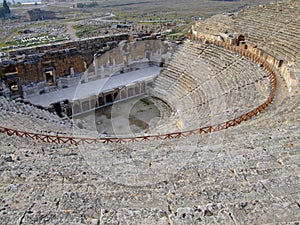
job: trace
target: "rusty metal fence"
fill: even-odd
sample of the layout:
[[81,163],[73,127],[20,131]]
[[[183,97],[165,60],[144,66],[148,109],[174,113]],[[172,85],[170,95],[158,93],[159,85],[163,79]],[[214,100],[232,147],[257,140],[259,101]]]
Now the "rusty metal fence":
[[197,134],[210,133],[226,129],[233,126],[237,125],[244,121],[246,121],[259,114],[263,110],[271,104],[275,96],[277,86],[277,82],[276,75],[274,71],[270,65],[262,58],[254,53],[233,45],[219,41],[215,40],[210,40],[204,37],[199,36],[191,38],[195,41],[204,41],[207,43],[218,46],[237,53],[261,65],[265,70],[267,74],[270,81],[270,93],[268,99],[263,103],[251,111],[236,118],[219,124],[186,131],[163,134],[155,135],[150,135],[130,137],[121,137],[123,138],[116,137],[94,138],[82,137],[70,136],[50,135],[38,133],[28,132],[18,130],[0,126],[0,133],[6,134],[10,136],[17,136],[25,138],[29,138],[34,140],[38,140],[49,143],[65,143],[77,145],[84,144],[109,143],[122,143],[144,141],[159,140],[179,138]]

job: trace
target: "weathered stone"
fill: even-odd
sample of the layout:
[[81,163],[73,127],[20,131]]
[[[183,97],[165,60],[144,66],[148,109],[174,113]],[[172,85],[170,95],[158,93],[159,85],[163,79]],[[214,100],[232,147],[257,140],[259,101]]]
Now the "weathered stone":
[[[300,220],[299,213],[299,132],[300,98],[299,86],[295,92],[288,92],[283,81],[278,76],[276,97],[267,110],[263,111],[251,119],[222,131],[191,135],[179,138],[138,142],[76,145],[64,143],[49,143],[39,140],[20,137],[1,129],[0,140],[1,147],[0,168],[0,205],[1,223],[8,224],[175,224],[293,224]],[[41,134],[56,134],[58,130],[71,137],[75,134],[92,137],[89,131],[79,130],[69,121],[62,123],[58,116],[25,104],[9,101],[1,97],[0,125],[15,130],[25,130]],[[278,13],[280,20],[280,6],[284,12],[291,11],[291,16],[298,15],[299,9],[298,1],[274,3],[270,5],[245,9],[245,17],[253,19]],[[172,83],[179,88],[172,92],[175,98],[187,98],[178,109],[190,109],[190,103],[203,95],[187,95],[184,90],[195,83],[189,73],[183,73]],[[209,94],[218,100],[216,106],[220,106],[229,95],[223,95],[222,88],[216,88],[207,76],[201,85],[209,88]],[[239,86],[232,96],[238,98],[244,88],[244,79],[234,79],[226,85]],[[212,115],[206,118],[197,113],[193,114],[186,113],[183,118],[189,118],[191,123],[210,119]],[[218,58],[224,57],[222,49],[216,48],[212,52],[208,46],[203,50],[203,54],[220,54]],[[229,78],[228,69],[223,69],[221,62],[219,70],[212,66],[216,73],[213,77],[218,77],[222,72]],[[258,90],[248,92],[255,102],[263,92]],[[245,59],[239,58],[228,67],[237,69]],[[251,103],[249,98],[240,101],[241,107]],[[255,67],[246,66],[240,71],[259,70]],[[265,36],[261,29],[256,29],[259,38]],[[180,78],[186,84],[185,88],[177,83]],[[281,28],[285,29],[288,23],[281,21]],[[205,105],[213,112],[211,104],[207,101]],[[291,27],[298,28],[298,23],[291,23]],[[227,105],[223,109],[229,110],[233,105]],[[252,79],[247,72],[246,79]],[[174,124],[180,125],[177,121],[171,120]],[[202,65],[194,64],[189,68]],[[189,50],[185,55],[193,54]],[[166,88],[160,83],[162,90]],[[299,29],[289,29],[295,32]],[[216,65],[218,61],[210,62]],[[173,65],[170,69],[178,68]],[[48,118],[47,122],[41,118]],[[19,156],[19,160],[14,159]]]

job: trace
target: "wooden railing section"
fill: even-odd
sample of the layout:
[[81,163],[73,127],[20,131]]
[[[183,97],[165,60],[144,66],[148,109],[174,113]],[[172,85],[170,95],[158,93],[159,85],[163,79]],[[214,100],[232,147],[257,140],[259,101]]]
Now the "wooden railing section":
[[135,142],[144,141],[159,140],[179,138],[197,134],[217,132],[239,124],[244,121],[246,121],[257,115],[271,104],[274,99],[276,93],[277,83],[276,75],[269,63],[259,56],[253,53],[239,47],[230,44],[215,40],[209,40],[205,37],[198,36],[197,37],[193,37],[194,41],[201,41],[227,49],[248,58],[262,66],[265,70],[267,74],[270,81],[270,93],[268,99],[263,103],[251,111],[236,118],[216,125],[213,125],[192,130],[164,134],[154,135],[150,135],[130,137],[115,137],[93,138],[84,137],[52,135],[43,134],[39,133],[27,132],[0,126],[0,133],[4,133],[10,136],[17,136],[50,143],[65,143],[77,145],[84,144],[111,143],[118,143]]

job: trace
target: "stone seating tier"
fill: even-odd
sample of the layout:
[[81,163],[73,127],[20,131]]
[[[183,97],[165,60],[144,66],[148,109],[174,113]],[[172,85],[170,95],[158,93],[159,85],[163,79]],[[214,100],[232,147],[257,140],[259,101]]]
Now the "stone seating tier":
[[179,129],[177,122],[180,121],[180,130],[187,130],[219,123],[229,120],[246,113],[264,102],[268,97],[270,90],[270,82],[267,72],[256,63],[234,53],[220,47],[199,42],[187,41],[178,50],[184,52],[195,46],[204,50],[197,52],[200,54],[192,56],[189,63],[185,63],[185,67],[177,68],[177,70],[169,69],[178,63],[186,59],[184,54],[174,54],[173,58],[156,79],[154,90],[163,94],[167,100],[173,104],[176,111],[169,124],[166,123],[158,129],[149,131],[149,133],[158,132],[164,130],[170,132],[175,132]]
[[[276,109],[263,112],[259,117],[220,133],[192,136],[178,140],[158,140],[145,143],[109,144],[102,150],[99,144],[84,146],[85,152],[93,148],[99,152],[98,163],[108,168],[96,167],[77,146],[62,144],[51,144],[0,134],[1,152],[1,162],[6,164],[1,175],[2,181],[0,196],[10,208],[3,208],[2,222],[7,223],[19,223],[26,208],[30,207],[30,213],[22,218],[23,223],[76,223],[94,221],[101,215],[101,221],[107,223],[125,223],[129,221],[138,224],[154,221],[192,224],[197,222],[199,218],[207,224],[229,224],[235,222],[252,224],[291,223],[299,219],[297,200],[299,193],[299,147],[299,95],[286,98]],[[151,177],[149,185],[143,184],[145,172]],[[105,161],[112,153],[114,160],[112,166]],[[138,165],[144,164],[152,166],[139,169]],[[177,165],[177,169],[166,169],[173,164]],[[177,160],[178,156],[182,160],[181,165]],[[281,118],[284,112],[287,119]],[[76,209],[82,213],[78,216]],[[130,154],[133,160],[127,159]],[[120,170],[114,170],[117,165]],[[105,178],[109,172],[109,179]],[[127,180],[120,179],[126,176]],[[191,142],[197,147],[192,147]],[[165,197],[167,202],[162,202]],[[85,209],[90,204],[89,210]],[[87,218],[82,220],[82,215]],[[89,183],[93,180],[94,184]]]
[[[18,130],[28,132],[53,135],[86,135],[87,131],[82,132],[72,121],[67,120],[63,120],[58,116],[46,110],[40,109],[32,105],[23,103],[21,102],[11,101],[3,97],[0,97],[0,115],[1,121],[0,126],[7,127]],[[95,134],[90,133],[91,136],[94,136]]]
[[248,47],[261,51],[266,54],[276,58],[278,60],[283,60],[284,65],[290,62],[299,61],[299,55],[300,47],[298,43],[300,42],[300,15],[299,11],[300,7],[299,1],[292,0],[287,4],[284,2],[279,2],[262,6],[255,6],[246,8],[230,16],[228,16],[220,21],[217,17],[200,23],[193,28],[200,33],[206,34],[209,36],[210,34],[216,37],[221,34],[237,35],[242,34],[245,36],[245,40]]

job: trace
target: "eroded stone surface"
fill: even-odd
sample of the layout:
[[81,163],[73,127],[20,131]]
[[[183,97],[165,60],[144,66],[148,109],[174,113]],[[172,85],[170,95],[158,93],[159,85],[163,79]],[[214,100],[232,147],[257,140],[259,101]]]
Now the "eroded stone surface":
[[[256,117],[235,127],[215,133],[191,136],[178,140],[154,141],[141,143],[84,145],[78,146],[63,144],[50,144],[17,137],[0,134],[1,153],[0,158],[0,216],[2,224],[297,224],[300,220],[299,211],[300,207],[299,158],[300,143],[299,138],[299,118],[300,112],[299,103],[299,85],[292,93],[288,93]],[[37,118],[35,124],[29,127],[38,129],[54,131],[59,124],[55,116],[46,123]],[[23,114],[13,111],[9,114],[1,111],[2,120],[1,125],[16,124],[16,120],[21,118]],[[27,118],[35,118],[37,110],[31,109]],[[71,132],[73,128],[66,124],[65,132]],[[281,83],[278,88],[284,88]]]
[[[155,143],[144,145],[105,145],[102,151],[92,153],[98,158],[98,165],[106,165],[108,172],[99,171],[90,165],[82,148],[66,145],[56,145],[1,135],[1,219],[6,224],[24,223],[47,224],[117,224],[121,223],[144,224],[231,224],[282,223],[299,221],[299,137],[298,132],[299,122],[299,107],[295,106],[295,98],[290,98],[276,110],[264,113],[256,119],[225,131],[222,140],[214,144],[212,140],[213,135],[193,136],[183,140],[193,144],[193,148],[178,142],[167,141],[166,147],[177,148],[177,152],[191,156],[181,156],[183,164],[178,168],[164,170],[177,164],[159,157],[161,171],[153,170],[152,178],[144,182],[135,181],[129,176],[116,181],[116,177],[122,172],[114,169],[121,166],[123,171],[135,171],[136,177],[141,176],[148,169],[132,162],[126,162],[130,157],[120,150],[124,149],[139,162],[147,162],[151,157],[151,148]],[[295,108],[288,113],[286,121],[280,121],[282,110],[291,106]],[[263,123],[268,118],[270,123]],[[110,157],[103,157],[110,152]],[[157,149],[163,149],[158,144]],[[115,161],[117,165],[109,164]],[[111,149],[115,149],[112,154]]]

